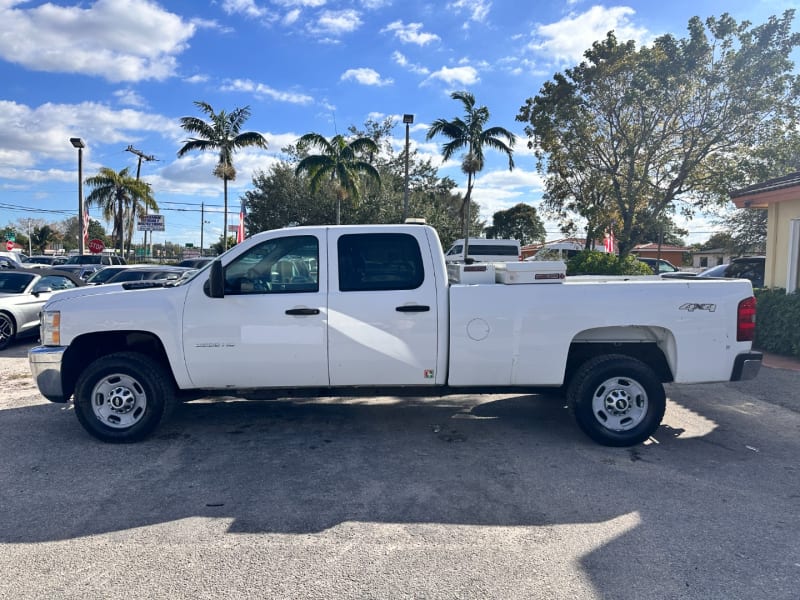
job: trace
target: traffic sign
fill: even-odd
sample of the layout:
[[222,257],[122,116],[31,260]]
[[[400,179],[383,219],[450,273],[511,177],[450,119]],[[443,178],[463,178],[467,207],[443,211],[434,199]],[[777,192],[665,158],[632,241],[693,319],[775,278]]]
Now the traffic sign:
[[8,251],[12,251],[14,248],[15,243],[10,240],[6,242],[6,250]]
[[96,254],[102,253],[105,247],[103,242],[98,239],[93,239],[88,242],[88,248],[91,253]]

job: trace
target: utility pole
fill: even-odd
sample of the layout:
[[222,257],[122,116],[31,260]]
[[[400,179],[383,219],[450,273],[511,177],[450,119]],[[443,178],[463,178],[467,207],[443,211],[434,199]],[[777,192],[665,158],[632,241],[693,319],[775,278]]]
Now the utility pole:
[[[141,165],[143,160],[148,162],[158,160],[153,156],[144,154],[142,151],[138,150],[131,145],[126,148],[126,151],[130,152],[138,157],[136,180],[139,181],[140,177]],[[145,254],[147,254],[147,230],[144,230],[143,245]],[[145,205],[145,215],[147,215],[147,205]],[[122,220],[122,215],[120,215],[120,223]],[[135,218],[134,214],[131,218]]]

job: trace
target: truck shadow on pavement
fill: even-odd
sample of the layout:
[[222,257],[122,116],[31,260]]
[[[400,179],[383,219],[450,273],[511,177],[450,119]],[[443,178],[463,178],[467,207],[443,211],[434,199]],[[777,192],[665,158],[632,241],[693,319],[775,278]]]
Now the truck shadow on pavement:
[[[191,518],[226,519],[228,534],[317,534],[349,522],[393,523],[414,526],[430,524],[549,528],[573,524],[591,524],[590,533],[581,533],[583,567],[598,580],[630,579],[631,561],[669,558],[669,564],[650,567],[678,586],[663,595],[678,594],[684,581],[721,583],[725,570],[752,568],[753,555],[797,554],[800,469],[797,465],[800,416],[779,433],[774,427],[786,414],[765,415],[765,408],[732,386],[718,384],[672,391],[666,419],[652,443],[629,448],[606,448],[594,444],[579,431],[562,399],[552,396],[462,397],[424,401],[388,399],[380,403],[361,401],[203,401],[184,404],[153,438],[134,445],[105,445],[83,433],[69,407],[43,404],[0,411],[5,461],[0,471],[1,543],[35,543],[117,532]],[[696,564],[709,564],[709,556],[720,562],[719,573],[697,572]],[[777,577],[797,575],[790,559]],[[709,429],[691,433],[699,414]],[[639,578],[642,594],[652,589],[644,578]],[[637,597],[635,586],[619,597]]]

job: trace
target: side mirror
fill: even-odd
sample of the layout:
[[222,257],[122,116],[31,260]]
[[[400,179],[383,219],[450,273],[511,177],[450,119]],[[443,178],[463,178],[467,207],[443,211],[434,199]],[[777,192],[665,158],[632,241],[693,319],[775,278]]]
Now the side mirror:
[[50,293],[54,290],[51,287],[47,286],[43,286],[41,287],[36,287],[32,290],[32,294],[37,297],[41,294],[46,293]]
[[220,260],[216,260],[212,262],[209,271],[209,277],[206,289],[205,290],[208,296],[212,298],[224,298],[224,273],[222,264]]

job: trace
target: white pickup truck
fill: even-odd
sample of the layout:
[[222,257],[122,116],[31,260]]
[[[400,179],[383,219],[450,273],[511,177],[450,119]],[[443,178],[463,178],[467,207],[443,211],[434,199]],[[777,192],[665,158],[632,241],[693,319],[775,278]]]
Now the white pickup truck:
[[[566,278],[560,273],[526,274],[522,263],[457,266],[459,284],[450,281],[437,232],[425,224],[298,227],[264,232],[245,240],[189,279],[173,286],[153,287],[145,281],[57,292],[42,310],[41,345],[29,351],[30,366],[41,393],[52,402],[65,402],[74,396],[75,413],[87,432],[106,442],[137,441],[152,433],[177,401],[219,394],[249,397],[339,396],[352,395],[440,396],[446,394],[564,391],[581,429],[598,443],[620,447],[640,443],[657,431],[665,410],[664,382],[686,383],[732,381],[754,378],[761,364],[761,354],[750,351],[755,327],[755,303],[750,282],[743,280],[628,278]],[[481,283],[467,283],[472,276],[485,277]],[[514,280],[547,282],[514,284]]]

